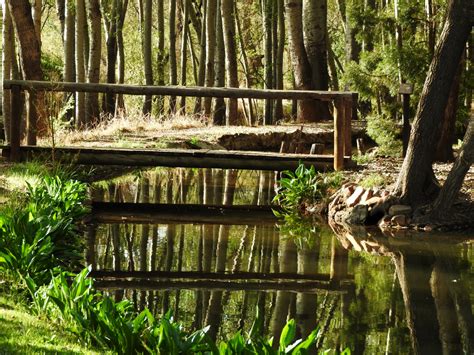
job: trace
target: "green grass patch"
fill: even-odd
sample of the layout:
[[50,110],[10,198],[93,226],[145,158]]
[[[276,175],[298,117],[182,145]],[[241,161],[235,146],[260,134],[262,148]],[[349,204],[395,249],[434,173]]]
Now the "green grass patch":
[[386,186],[387,184],[387,178],[381,174],[377,173],[373,173],[363,178],[359,183],[359,185],[365,188],[380,187]]
[[19,305],[12,302],[4,297],[0,297],[0,345],[1,353],[16,354],[100,354],[80,344],[77,337],[53,324],[48,320],[39,318],[30,314]]

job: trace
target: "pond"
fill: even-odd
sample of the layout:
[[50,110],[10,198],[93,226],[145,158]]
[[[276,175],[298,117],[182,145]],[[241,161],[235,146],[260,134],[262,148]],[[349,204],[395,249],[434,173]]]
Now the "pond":
[[[87,227],[87,263],[92,264],[98,287],[118,299],[131,299],[139,309],[149,307],[157,316],[168,310],[187,327],[200,328],[210,324],[210,335],[217,338],[227,337],[238,329],[248,331],[257,315],[262,318],[266,334],[277,338],[287,320],[294,317],[298,326],[299,335],[308,335],[316,326],[320,328],[322,335],[317,345],[319,349],[351,349],[353,354],[401,354],[472,353],[474,348],[473,293],[474,257],[473,236],[408,235],[389,237],[364,229],[335,231],[324,223],[309,227],[287,226],[265,214],[273,196],[275,173],[210,170],[159,169],[135,174],[130,178],[97,185],[93,191],[94,201],[137,203],[134,213],[98,214]],[[226,208],[215,210],[215,218],[202,218],[207,210],[206,205],[259,205],[263,207],[226,216]],[[166,203],[179,217],[166,219]],[[190,211],[182,204],[200,204],[200,209]],[[161,204],[159,210],[149,203]]]

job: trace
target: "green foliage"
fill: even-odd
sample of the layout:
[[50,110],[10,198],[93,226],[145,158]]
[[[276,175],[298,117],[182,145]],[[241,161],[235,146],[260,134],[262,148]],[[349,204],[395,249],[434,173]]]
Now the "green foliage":
[[75,221],[84,215],[86,211],[82,203],[85,198],[86,190],[85,185],[77,181],[64,181],[57,177],[46,177],[36,186],[28,185],[25,202],[12,208],[7,208],[0,217],[0,272],[8,276],[18,275],[22,278],[30,277],[35,283],[44,284],[49,278],[48,271],[59,265],[73,267],[78,265],[81,258],[76,226]]
[[387,178],[381,174],[377,173],[372,173],[359,182],[359,185],[365,188],[369,188],[376,187],[385,186],[387,183]]
[[278,182],[279,186],[279,190],[274,199],[286,212],[299,208],[301,204],[312,204],[318,201],[323,201],[327,200],[331,191],[336,189],[341,185],[343,176],[340,172],[332,173],[324,173],[316,172],[314,166],[307,168],[301,163],[294,172],[290,171],[284,171],[281,178]]
[[379,147],[378,154],[382,155],[395,156],[400,156],[402,147],[402,142],[398,138],[399,132],[399,128],[394,120],[384,115],[380,116],[367,116],[367,134],[377,143]]

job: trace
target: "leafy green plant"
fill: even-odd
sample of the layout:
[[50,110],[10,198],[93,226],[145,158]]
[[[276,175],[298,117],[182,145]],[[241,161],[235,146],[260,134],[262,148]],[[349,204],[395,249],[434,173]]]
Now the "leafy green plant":
[[367,117],[367,134],[376,142],[379,147],[378,152],[379,155],[400,156],[402,148],[402,143],[399,137],[399,133],[400,129],[397,125],[395,120],[383,115],[373,115]]
[[282,178],[278,181],[279,189],[274,199],[283,209],[284,211],[288,211],[296,209],[302,204],[312,204],[318,201],[326,201],[332,191],[336,189],[341,185],[343,177],[341,173],[324,173],[316,172],[314,166],[307,168],[301,163],[294,172],[285,170],[282,174]]

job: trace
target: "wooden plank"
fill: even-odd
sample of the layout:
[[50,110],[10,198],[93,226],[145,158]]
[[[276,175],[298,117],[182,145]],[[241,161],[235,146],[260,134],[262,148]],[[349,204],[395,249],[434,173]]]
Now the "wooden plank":
[[299,281],[285,281],[281,282],[263,281],[248,281],[244,282],[240,281],[200,280],[191,281],[169,280],[115,280],[97,280],[93,285],[100,290],[119,290],[123,289],[148,290],[173,290],[177,289],[194,290],[234,291],[242,290],[251,291],[261,291],[265,292],[276,291],[301,292],[308,293],[329,292],[346,293],[355,286],[345,283],[337,284],[328,282],[314,281],[307,282]]
[[20,144],[21,146],[21,124],[22,110],[21,93],[21,89],[19,85],[14,85],[11,89],[11,111],[10,134],[10,141],[11,149],[10,147],[9,157],[11,161],[16,162],[21,159]]
[[[242,169],[257,170],[268,170],[272,171],[293,170],[297,168],[300,162],[308,166],[313,166],[319,170],[331,170],[334,158],[330,155],[284,154],[268,152],[210,150],[164,149],[140,149],[96,148],[56,147],[54,150],[55,158],[59,161],[70,164],[97,165],[142,166],[152,167],[157,166],[201,168]],[[29,159],[51,159],[52,149],[48,147],[24,146],[20,148],[21,160],[25,161]],[[9,154],[10,147],[3,147],[3,155]],[[342,139],[338,144],[343,144]],[[347,163],[351,162],[347,158]]]
[[334,121],[334,161],[333,166],[335,171],[339,171],[343,169],[344,165],[344,131],[345,107],[344,103],[342,99],[335,100]]
[[[293,273],[278,273],[250,272],[240,271],[231,273],[227,272],[182,271],[127,271],[121,270],[117,271],[109,270],[93,270],[90,276],[96,279],[139,279],[158,279],[163,278],[167,279],[210,280],[261,280],[270,281],[288,280],[315,281],[328,282],[332,279],[329,274],[314,274],[308,275]],[[354,280],[354,275],[346,275],[346,279],[340,279],[349,282]]]
[[271,209],[278,209],[278,206],[224,206],[189,204],[162,204],[140,203],[123,203],[93,202],[91,206],[91,214],[88,218],[88,222],[103,223],[151,224],[208,224],[231,225],[275,225],[278,221]]
[[85,92],[108,93],[131,95],[185,96],[194,97],[238,98],[269,99],[316,99],[326,101],[352,96],[352,92],[328,91],[296,90],[275,90],[265,89],[202,87],[160,86],[149,86],[114,84],[102,84],[59,82],[31,81],[15,80],[5,80],[3,86],[5,90],[9,90],[15,85],[21,86],[23,90],[51,91],[62,92]]

